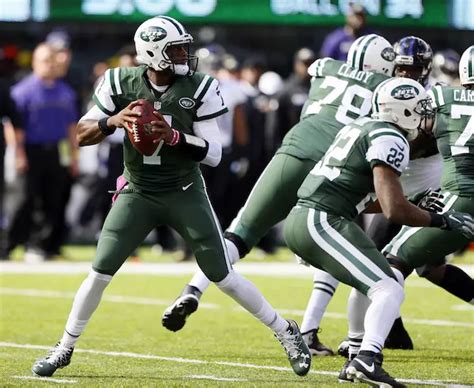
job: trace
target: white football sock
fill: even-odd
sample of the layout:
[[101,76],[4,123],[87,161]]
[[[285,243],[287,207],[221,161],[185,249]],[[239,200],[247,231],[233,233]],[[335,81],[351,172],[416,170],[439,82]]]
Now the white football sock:
[[349,352],[350,358],[354,357],[358,354],[364,334],[364,321],[367,310],[371,302],[369,298],[355,289],[353,287],[349,296],[347,308],[349,329],[348,333],[349,345]]
[[243,307],[263,323],[277,333],[285,332],[288,327],[288,322],[278,314],[266,300],[261,293],[255,286],[255,285],[234,271],[232,271],[221,281],[215,284],[225,293],[234,299]]
[[[398,268],[391,267],[392,270],[396,277],[399,284],[404,288],[405,280],[404,276],[403,275],[400,270],[396,269]],[[400,312],[396,318],[397,319],[401,317],[401,313]]]
[[369,289],[368,296],[371,300],[371,304],[367,310],[364,323],[365,333],[361,346],[361,350],[365,350],[372,351],[377,353],[381,351],[395,319],[400,315],[400,307],[404,298],[404,290],[398,282],[391,278],[387,278],[377,282]]
[[332,298],[339,283],[333,276],[328,273],[318,269],[315,269],[313,280],[313,289],[305,311],[301,327],[301,332],[303,333],[320,328],[320,322],[326,309],[328,304]]
[[83,282],[76,293],[70,313],[66,324],[64,333],[60,343],[63,347],[73,347],[85,328],[90,318],[100,302],[103,292],[112,279],[112,275],[105,275],[91,270],[88,276]]
[[[202,293],[208,288],[211,282],[204,274],[199,268],[188,284],[195,287]],[[224,239],[227,249],[228,257],[232,265],[233,264],[240,260],[239,252],[237,248],[233,242],[227,239]]]

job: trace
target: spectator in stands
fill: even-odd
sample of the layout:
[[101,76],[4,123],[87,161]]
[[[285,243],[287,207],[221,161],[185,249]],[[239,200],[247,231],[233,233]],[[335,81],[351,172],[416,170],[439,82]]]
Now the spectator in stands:
[[9,86],[6,81],[0,80],[0,260],[4,260],[9,259],[6,250],[6,238],[5,234],[7,221],[4,212],[4,197],[5,189],[4,166],[5,150],[6,150],[3,119],[4,117],[8,118],[15,131],[15,164],[17,173],[21,174],[25,172],[28,167],[24,147],[24,135],[19,114],[16,108],[15,104],[11,98],[10,93]]
[[372,30],[366,27],[366,12],[363,6],[351,3],[349,4],[348,13],[346,16],[346,22],[344,26],[335,30],[327,35],[323,42],[320,52],[320,57],[330,57],[338,60],[345,61],[347,58],[347,54],[352,43],[360,36],[374,32]]
[[278,148],[285,134],[299,121],[302,108],[307,99],[310,86],[310,77],[307,71],[309,66],[315,61],[316,57],[313,51],[308,48],[302,48],[294,54],[293,68],[293,72],[285,81],[280,92],[275,97],[277,105],[269,114],[268,123],[270,133],[273,139],[270,152],[272,156],[274,151]]
[[[64,188],[64,174],[62,173],[59,147],[62,140],[67,140],[70,148],[71,166],[77,166],[78,147],[76,141],[75,130],[78,117],[75,92],[65,82],[57,79],[56,50],[51,46],[43,42],[35,48],[32,61],[33,73],[14,85],[11,94],[24,123],[25,139],[25,147],[28,164],[25,186],[25,196],[14,215],[8,234],[7,256],[18,245],[24,243],[26,247],[25,260],[43,260],[52,254],[47,250],[54,245],[54,233],[61,221],[63,208],[60,204]],[[42,211],[43,223],[33,222],[33,211],[38,208]]]

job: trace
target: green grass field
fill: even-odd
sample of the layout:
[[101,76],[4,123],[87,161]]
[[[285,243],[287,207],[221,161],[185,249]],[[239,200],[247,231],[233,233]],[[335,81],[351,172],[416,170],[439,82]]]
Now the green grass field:
[[[340,357],[314,358],[312,370],[308,376],[301,378],[293,374],[282,349],[270,331],[212,286],[202,299],[200,310],[192,316],[183,330],[177,333],[168,332],[161,325],[161,315],[166,306],[173,301],[189,277],[181,275],[172,276],[119,273],[106,291],[103,301],[79,342],[70,366],[57,372],[52,381],[33,378],[30,369],[35,359],[45,354],[46,348],[54,344],[61,335],[74,293],[85,275],[33,274],[15,274],[0,272],[0,386],[87,386],[194,387],[220,386],[245,387],[321,387],[340,386],[335,375],[345,361]],[[413,275],[407,284],[407,295],[402,311],[416,347],[414,351],[385,351],[385,367],[393,376],[409,381],[411,386],[468,386],[474,384],[474,308]],[[311,290],[311,273],[306,278],[248,276],[283,315],[300,321]],[[335,349],[346,333],[347,323],[344,316],[349,288],[341,286],[329,306],[329,314],[323,319],[321,340]]]

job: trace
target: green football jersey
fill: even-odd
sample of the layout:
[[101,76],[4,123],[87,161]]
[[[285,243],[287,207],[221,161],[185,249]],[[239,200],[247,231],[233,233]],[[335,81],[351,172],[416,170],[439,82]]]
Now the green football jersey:
[[324,156],[308,174],[298,192],[299,204],[351,219],[365,210],[376,198],[373,180],[372,168],[376,165],[382,164],[391,167],[400,175],[409,162],[409,145],[403,133],[393,124],[367,118],[359,118],[341,130]]
[[385,75],[372,72],[360,71],[351,67],[347,63],[329,58],[323,58],[315,61],[307,71],[313,77],[307,101],[303,107],[301,115],[301,121],[292,128],[286,135],[278,152],[292,155],[302,159],[311,159],[317,162],[321,155],[321,148],[324,152],[334,139],[339,130],[356,119],[368,115],[371,109],[371,100],[373,92],[379,84],[390,77]]
[[441,184],[443,190],[459,195],[473,195],[474,189],[474,90],[470,90],[460,87],[447,87],[435,86],[429,93],[436,111],[436,118],[433,132],[436,138],[438,148],[443,158],[443,172]]
[[[116,68],[107,70],[101,83],[96,89],[93,99],[97,106],[105,113],[110,116],[116,114],[136,99],[147,99],[164,117],[170,126],[184,133],[194,135],[193,128],[193,122],[210,119],[224,114],[227,110],[218,88],[218,81],[207,75],[200,73],[195,73],[191,76],[179,77],[165,90],[161,92],[154,88],[146,75],[147,66],[126,68]],[[124,139],[124,177],[137,188],[146,191],[165,191],[172,190],[194,181],[199,174],[199,163],[193,161],[187,153],[159,142],[156,152],[150,156],[145,156],[136,150],[125,134]]]

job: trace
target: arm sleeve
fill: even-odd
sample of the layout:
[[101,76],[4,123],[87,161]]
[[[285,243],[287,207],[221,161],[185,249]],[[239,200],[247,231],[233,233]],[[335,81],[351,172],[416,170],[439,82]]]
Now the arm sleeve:
[[220,138],[219,129],[216,118],[212,118],[204,121],[195,122],[193,128],[196,135],[201,138],[205,140],[209,143],[207,154],[200,162],[207,165],[214,167],[218,165],[221,159],[222,153],[222,146],[220,142]]
[[228,110],[221,95],[219,88],[219,84],[217,80],[213,79],[204,95],[201,100],[202,104],[197,110],[196,115],[196,121],[202,121],[214,118],[219,116],[227,112]]
[[116,108],[115,104],[112,98],[113,94],[112,82],[114,82],[113,77],[113,72],[109,68],[105,73],[102,79],[97,86],[93,96],[93,100],[96,105],[105,113],[109,116],[113,115]]
[[80,121],[87,120],[93,120],[97,121],[103,118],[109,117],[110,115],[104,112],[96,105],[94,105],[88,112],[81,117]]
[[381,136],[373,140],[372,143],[367,151],[366,156],[367,161],[369,161],[372,168],[378,165],[385,165],[391,168],[400,176],[408,165],[409,157],[409,146],[407,142],[396,136],[384,135],[386,136]]

